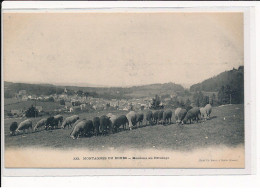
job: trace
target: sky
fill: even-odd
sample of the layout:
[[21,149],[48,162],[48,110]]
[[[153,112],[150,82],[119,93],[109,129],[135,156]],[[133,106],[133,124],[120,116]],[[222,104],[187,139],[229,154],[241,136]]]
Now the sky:
[[92,86],[127,86],[174,82],[187,87],[207,79],[224,71],[244,65],[243,13],[212,13],[178,12],[160,13],[149,13],[4,13],[3,22],[3,47],[4,81],[34,83],[66,84]]

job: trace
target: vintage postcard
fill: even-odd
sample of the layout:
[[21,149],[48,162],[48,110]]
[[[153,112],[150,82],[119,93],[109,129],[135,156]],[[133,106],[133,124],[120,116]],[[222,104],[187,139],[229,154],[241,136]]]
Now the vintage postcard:
[[245,119],[245,72],[248,67],[245,61],[245,13],[241,11],[186,11],[146,9],[122,11],[118,10],[42,11],[3,11],[3,18],[3,106],[3,124],[2,129],[4,145],[4,169],[36,168],[47,169],[57,168],[84,169],[233,169],[242,170],[246,168],[246,145],[251,143],[246,140],[246,135],[250,135],[250,126]]

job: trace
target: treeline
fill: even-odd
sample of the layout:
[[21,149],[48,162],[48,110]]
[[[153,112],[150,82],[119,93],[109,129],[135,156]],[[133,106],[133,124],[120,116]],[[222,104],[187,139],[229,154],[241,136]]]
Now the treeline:
[[193,92],[203,91],[208,92],[217,92],[217,102],[220,104],[225,104],[229,103],[234,104],[244,103],[244,68],[245,67],[241,66],[239,68],[224,72],[212,78],[206,80],[198,84],[193,85],[190,87],[190,91]]
[[154,90],[167,91],[171,90],[176,92],[179,91],[184,91],[183,85],[182,87],[180,84],[176,84],[171,82],[167,83],[161,84],[152,84],[140,86],[134,86],[130,88],[131,91],[138,90],[136,91],[141,90]]
[[170,107],[175,108],[179,107],[184,108],[188,110],[192,107],[203,107],[208,104],[215,106],[219,104],[217,100],[216,96],[214,93],[211,95],[206,95],[201,92],[195,92],[194,94],[189,96],[185,96],[185,98],[176,96],[170,99],[171,100],[167,102],[166,106]]
[[5,98],[9,98],[13,97],[21,90],[26,90],[27,94],[34,95],[44,95],[61,94],[64,90],[64,88],[60,88],[53,85],[43,84],[36,84],[18,83],[4,82],[5,89],[4,94]]

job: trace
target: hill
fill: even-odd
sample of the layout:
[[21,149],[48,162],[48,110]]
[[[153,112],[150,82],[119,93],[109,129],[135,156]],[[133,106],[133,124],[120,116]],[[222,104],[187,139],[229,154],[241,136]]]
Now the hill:
[[66,87],[68,94],[74,94],[80,91],[90,96],[96,97],[107,98],[109,99],[114,98],[125,98],[140,97],[153,96],[156,94],[171,94],[174,92],[183,92],[184,88],[181,85],[173,83],[157,84],[153,84],[140,86],[126,87],[92,87],[70,86],[58,86],[50,84],[36,84],[20,83],[4,82],[5,98],[11,98],[21,90],[26,90],[27,94],[34,95],[44,95],[59,94],[63,93]]
[[241,66],[237,69],[235,69],[221,73],[218,75],[203,81],[203,82],[196,84],[195,84],[190,87],[190,91],[192,92],[196,92],[200,91],[205,92],[217,92],[218,96],[218,100],[220,104],[235,103],[233,104],[243,103],[244,101],[244,68],[245,67]]
[[235,88],[238,88],[242,87],[243,89],[244,77],[244,68],[245,67],[241,66],[237,69],[235,69],[221,73],[218,75],[211,78],[207,79],[200,83],[195,84],[190,87],[190,91],[193,92],[200,91],[213,92],[217,92],[222,86],[229,85]]

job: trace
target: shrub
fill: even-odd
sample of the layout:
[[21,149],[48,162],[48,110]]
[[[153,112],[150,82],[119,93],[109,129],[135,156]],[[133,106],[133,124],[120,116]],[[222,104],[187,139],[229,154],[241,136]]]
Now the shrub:
[[26,110],[25,115],[27,117],[38,117],[39,112],[38,111],[33,105],[28,109]]

